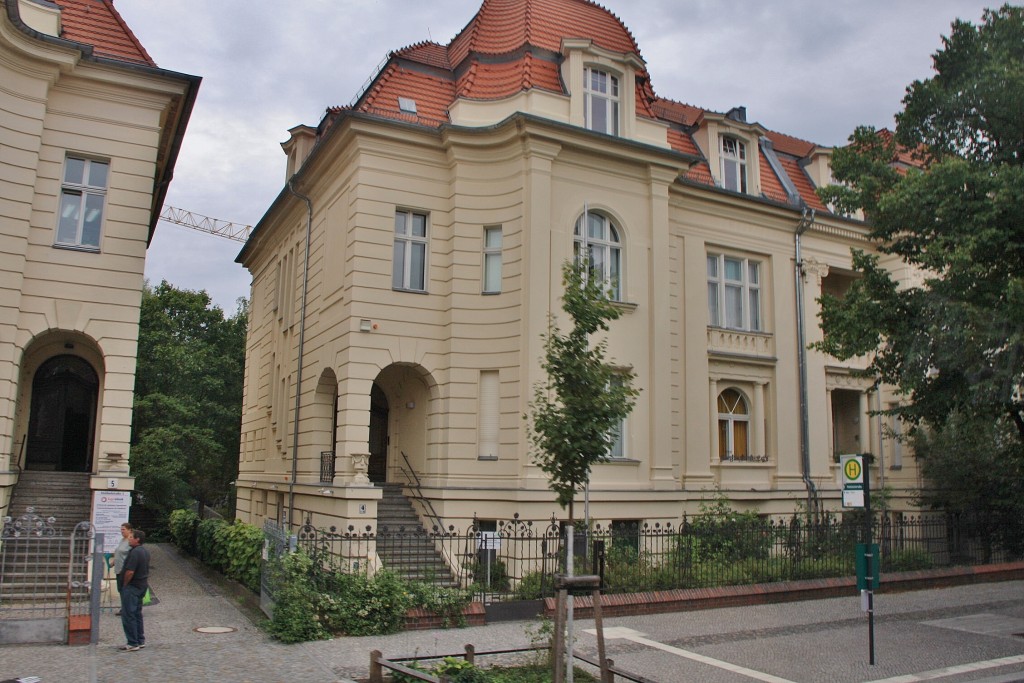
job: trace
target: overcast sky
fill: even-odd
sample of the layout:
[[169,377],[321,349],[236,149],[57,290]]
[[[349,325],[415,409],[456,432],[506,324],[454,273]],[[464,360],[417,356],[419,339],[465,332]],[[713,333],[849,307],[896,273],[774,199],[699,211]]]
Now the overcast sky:
[[[297,124],[317,125],[327,106],[348,105],[390,51],[427,39],[446,45],[476,12],[483,0],[116,0],[116,7],[160,68],[202,76],[203,81],[165,203],[237,224],[256,224],[285,184],[285,156],[279,146]],[[978,23],[983,9],[1000,3],[964,0],[607,0],[603,4],[618,15],[635,36],[658,95],[720,112],[738,105],[746,106],[748,119],[771,129],[828,146],[843,144],[856,125],[890,126],[909,82],[931,76],[931,58],[956,17]],[[242,244],[161,221],[148,253],[146,275],[153,284],[165,279],[179,288],[205,289],[228,314],[235,312],[237,298],[249,296],[250,274],[233,261]]]

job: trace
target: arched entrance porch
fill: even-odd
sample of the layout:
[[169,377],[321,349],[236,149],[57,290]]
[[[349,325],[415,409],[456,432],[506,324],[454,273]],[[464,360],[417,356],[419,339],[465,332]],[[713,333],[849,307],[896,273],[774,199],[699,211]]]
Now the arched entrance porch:
[[69,354],[63,354],[49,358],[40,365],[33,375],[29,423],[26,441],[25,468],[31,470],[78,472],[91,472],[93,464],[93,454],[99,386],[99,376],[93,367],[81,357]]
[[383,369],[374,380],[370,395],[369,450],[368,477],[373,484],[394,483],[409,483],[414,470],[421,473],[427,460],[427,422],[433,384],[428,373],[421,366],[394,364]]

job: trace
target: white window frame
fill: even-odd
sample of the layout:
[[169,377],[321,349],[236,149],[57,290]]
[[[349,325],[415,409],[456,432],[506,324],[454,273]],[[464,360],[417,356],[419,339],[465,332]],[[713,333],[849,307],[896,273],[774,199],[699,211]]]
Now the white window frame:
[[[755,332],[764,331],[763,297],[762,293],[764,277],[763,261],[749,258],[719,253],[707,253],[708,306],[709,326]],[[739,264],[740,273],[738,278],[728,276],[726,267],[732,264]],[[737,294],[739,296],[740,310],[738,315],[727,305],[736,301]]]
[[496,294],[502,292],[502,261],[503,233],[502,226],[484,226],[483,245],[482,286],[482,292],[486,294]]
[[[110,164],[108,160],[93,159],[82,156],[67,155],[63,169],[61,192],[55,234],[54,246],[67,247],[91,251],[99,251],[102,238],[106,196],[110,177]],[[104,168],[101,185],[94,181],[94,169]],[[69,178],[73,168],[81,164],[81,178]],[[95,237],[86,235],[87,224],[95,224]],[[87,220],[91,215],[94,220]]]
[[747,194],[749,186],[747,168],[747,146],[744,141],[734,136],[722,135],[719,142],[721,182],[723,188],[733,191]]
[[[625,460],[629,459],[626,446],[627,442],[627,427],[628,421],[626,417],[623,417],[616,426],[614,426],[607,436],[611,446],[608,452],[608,456],[610,460]],[[622,377],[614,377],[611,382],[620,384],[624,383]]]
[[619,136],[620,95],[620,80],[618,76],[611,72],[589,66],[584,68],[584,122],[587,129],[615,136]]
[[[395,290],[419,292],[427,292],[429,257],[429,214],[419,211],[396,209],[393,257],[392,285]],[[416,234],[416,218],[422,219],[422,235]],[[419,260],[415,255],[418,251],[423,254]],[[418,278],[416,267],[419,267]]]
[[[716,396],[717,427],[719,431],[719,451],[718,455],[721,460],[732,460],[737,458],[736,437],[737,425],[744,424],[745,443],[743,450],[738,457],[745,460],[751,456],[751,430],[752,426],[750,404],[744,393],[735,387],[726,387]],[[719,405],[725,395],[731,391],[738,398],[731,406],[727,405],[728,411],[722,412]],[[742,405],[743,412],[739,413],[734,410],[737,405]],[[722,440],[724,430],[725,441]],[[726,427],[722,429],[723,422]]]
[[[609,218],[600,213],[587,211],[577,221],[574,228],[574,259],[579,263],[585,242],[588,255],[586,274],[588,277],[595,275],[600,276],[606,285],[609,297],[615,301],[622,302],[624,289],[623,248],[619,230]],[[585,220],[588,226],[585,236],[582,227]]]

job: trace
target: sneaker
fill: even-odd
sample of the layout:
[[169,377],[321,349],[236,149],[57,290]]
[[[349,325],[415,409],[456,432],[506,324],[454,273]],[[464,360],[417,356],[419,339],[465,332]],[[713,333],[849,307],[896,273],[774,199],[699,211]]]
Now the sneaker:
[[146,645],[147,644],[143,643],[138,646],[139,649],[142,649],[146,647]]
[[127,652],[132,652],[140,650],[142,646],[132,645],[120,646],[119,650]]

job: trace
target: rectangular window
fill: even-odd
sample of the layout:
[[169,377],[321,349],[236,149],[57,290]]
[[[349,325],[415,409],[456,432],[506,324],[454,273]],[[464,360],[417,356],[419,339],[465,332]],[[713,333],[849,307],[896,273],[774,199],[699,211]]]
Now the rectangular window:
[[499,372],[495,370],[484,370],[480,372],[478,430],[478,439],[479,459],[494,459],[498,457],[500,409],[499,380]]
[[500,293],[502,284],[502,226],[484,227],[483,266],[483,293]]
[[102,221],[109,174],[109,164],[101,161],[72,157],[68,157],[65,162],[56,239],[56,245],[76,247],[92,250],[99,250]]
[[763,329],[761,308],[760,285],[760,262],[744,258],[732,257],[719,254],[708,254],[707,262],[709,326],[752,331],[759,331]]
[[721,185],[727,189],[738,192],[747,193],[746,155],[746,147],[744,143],[734,138],[722,136],[721,141],[720,153],[721,163]]
[[606,72],[587,67],[584,71],[585,111],[585,127],[590,130],[613,135],[619,135],[619,81],[617,77]]
[[393,289],[426,292],[426,271],[427,267],[428,223],[426,214],[409,211],[397,210],[395,214],[395,230],[393,260]]
[[[618,424],[614,426],[608,436],[611,443],[611,447],[608,453],[609,459],[624,459],[627,457],[625,449],[626,423],[625,417]],[[611,383],[617,386],[621,386],[623,382],[621,378],[614,378]]]

